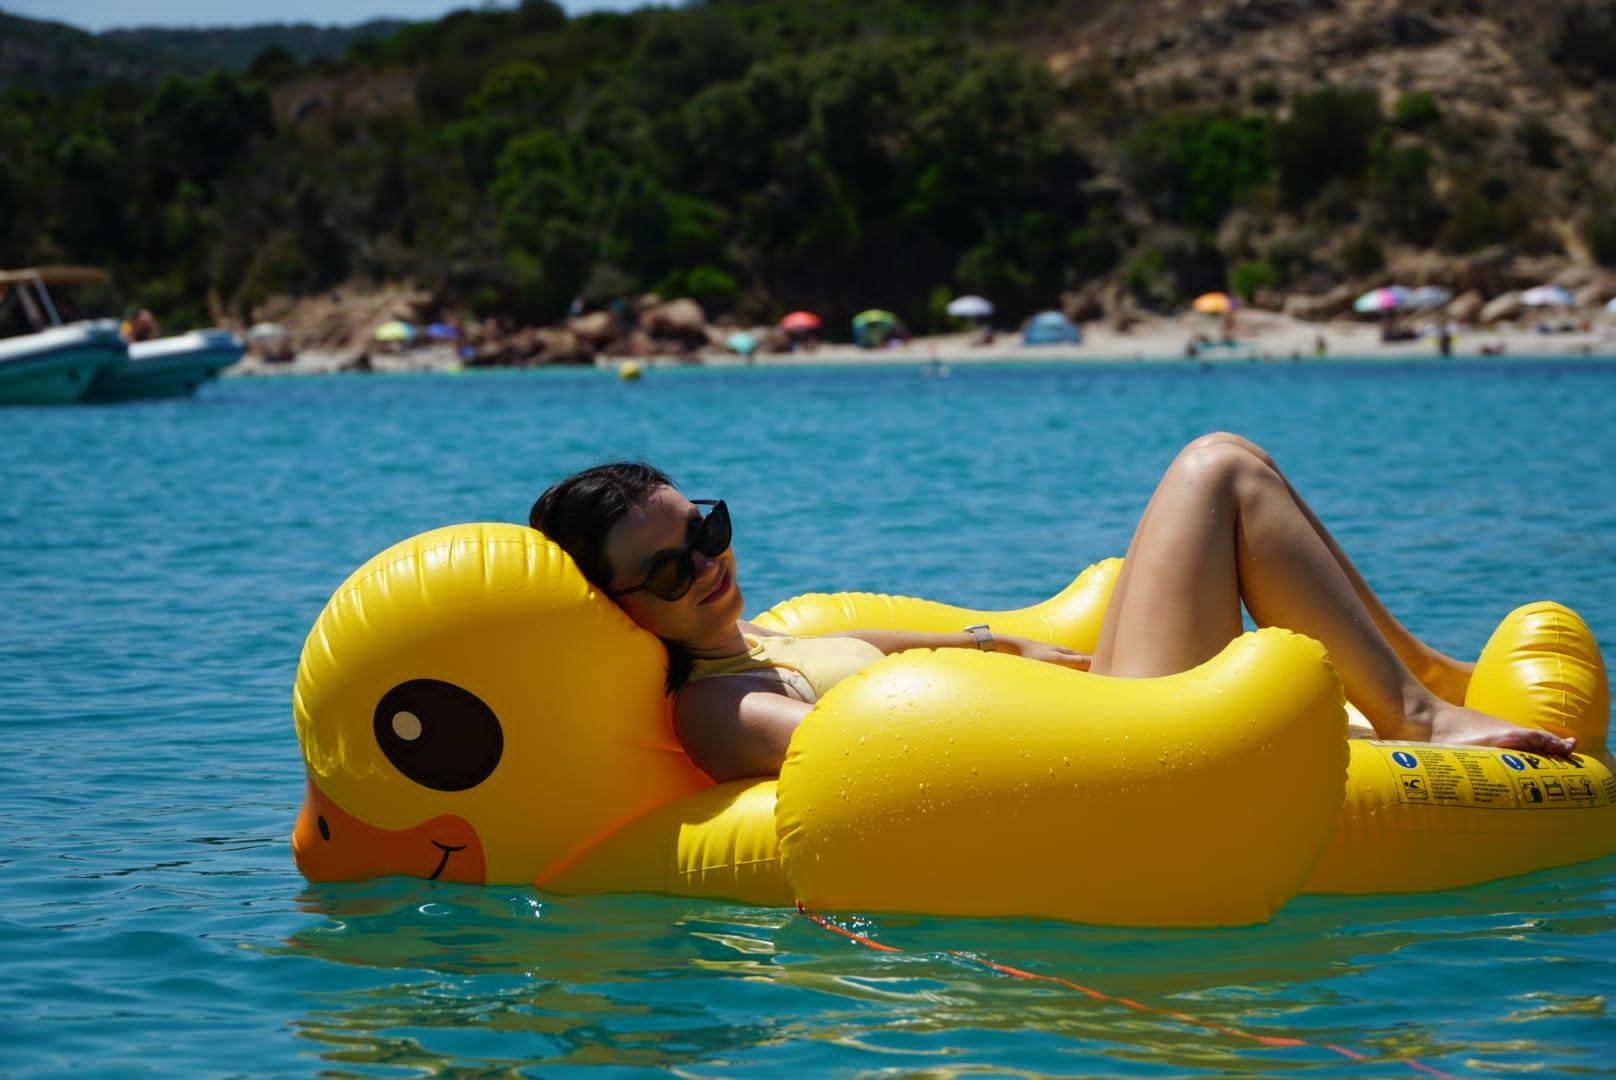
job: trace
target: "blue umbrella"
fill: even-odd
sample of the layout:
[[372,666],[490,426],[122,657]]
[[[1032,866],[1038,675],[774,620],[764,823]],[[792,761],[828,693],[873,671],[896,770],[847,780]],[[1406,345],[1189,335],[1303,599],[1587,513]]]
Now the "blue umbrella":
[[1081,332],[1075,324],[1059,311],[1050,310],[1036,314],[1028,321],[1023,330],[1023,344],[1028,345],[1061,344],[1073,344],[1080,343],[1082,338]]

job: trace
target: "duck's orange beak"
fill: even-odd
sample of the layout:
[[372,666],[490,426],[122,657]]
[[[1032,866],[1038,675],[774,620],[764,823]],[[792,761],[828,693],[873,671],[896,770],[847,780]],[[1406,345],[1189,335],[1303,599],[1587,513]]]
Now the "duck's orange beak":
[[313,882],[354,881],[389,875],[407,875],[426,879],[478,884],[485,883],[486,871],[484,854],[475,830],[466,820],[454,815],[442,815],[406,830],[379,829],[349,814],[321,792],[310,777],[307,784],[306,797],[292,835],[293,860],[304,877]]

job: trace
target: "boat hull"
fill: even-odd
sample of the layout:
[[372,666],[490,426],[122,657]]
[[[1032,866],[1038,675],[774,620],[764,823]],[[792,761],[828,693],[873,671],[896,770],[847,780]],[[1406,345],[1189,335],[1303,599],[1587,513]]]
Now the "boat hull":
[[41,404],[62,404],[80,401],[102,373],[123,363],[127,355],[127,346],[117,333],[115,324],[105,322],[66,326],[0,341],[0,405]]
[[193,332],[166,339],[130,344],[125,363],[106,370],[96,379],[85,396],[85,400],[101,402],[189,396],[225,369],[239,361],[245,347],[239,337],[226,331],[210,330]]

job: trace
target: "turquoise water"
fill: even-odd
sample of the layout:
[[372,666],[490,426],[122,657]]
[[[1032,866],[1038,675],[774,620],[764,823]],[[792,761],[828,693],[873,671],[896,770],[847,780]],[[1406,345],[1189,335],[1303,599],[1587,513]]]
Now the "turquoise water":
[[[0,411],[0,679],[7,758],[0,782],[0,1070],[9,1076],[79,1073],[411,1075],[435,1071],[560,1073],[590,1065],[631,1073],[669,1065],[699,1076],[775,1069],[1005,1071],[1146,1075],[1224,1074],[1411,1075],[1401,1056],[1454,1073],[1616,1074],[1616,859],[1439,895],[1297,899],[1267,926],[1220,932],[1126,932],[1049,923],[896,918],[849,923],[905,952],[874,954],[785,911],[647,897],[581,898],[402,881],[310,889],[293,871],[286,840],[303,791],[288,699],[302,637],[334,585],[374,551],[417,530],[466,519],[521,520],[540,486],[606,456],[644,456],[667,467],[691,493],[729,500],[749,610],[810,588],[902,591],[991,606],[1023,605],[1055,591],[1081,565],[1122,551],[1150,487],[1179,444],[1203,430],[1234,428],[1268,445],[1397,613],[1442,649],[1472,655],[1502,613],[1525,599],[1553,596],[1581,609],[1611,655],[1616,623],[1616,364],[955,368],[943,379],[919,369],[656,371],[632,386],[595,372],[225,381],[188,402]],[[958,951],[1259,1033],[1341,1045],[1375,1060],[1356,1063],[1314,1045],[1274,1048],[990,971]]]

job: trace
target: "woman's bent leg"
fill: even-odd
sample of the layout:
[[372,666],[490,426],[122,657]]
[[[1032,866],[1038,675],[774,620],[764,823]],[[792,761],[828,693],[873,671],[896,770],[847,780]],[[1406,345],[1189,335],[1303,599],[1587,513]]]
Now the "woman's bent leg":
[[1448,656],[1426,644],[1404,626],[1389,610],[1371,588],[1334,538],[1268,453],[1255,443],[1232,433],[1218,432],[1196,439],[1197,444],[1228,442],[1246,449],[1274,471],[1285,484],[1295,504],[1335,559],[1382,635],[1403,663],[1425,686],[1442,699],[1462,705],[1473,665]]
[[1199,440],[1178,456],[1158,487],[1135,534],[1105,618],[1092,670],[1100,674],[1142,678],[1185,670],[1210,658],[1240,631],[1239,604],[1242,599],[1259,624],[1283,626],[1318,639],[1326,646],[1350,696],[1382,737],[1511,746],[1546,753],[1566,752],[1571,744],[1545,732],[1523,729],[1440,700],[1414,676],[1388,641],[1331,548],[1300,507],[1284,478],[1259,455],[1231,441]]

